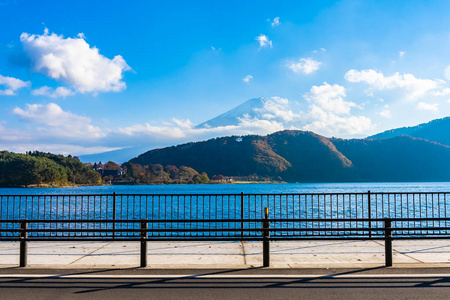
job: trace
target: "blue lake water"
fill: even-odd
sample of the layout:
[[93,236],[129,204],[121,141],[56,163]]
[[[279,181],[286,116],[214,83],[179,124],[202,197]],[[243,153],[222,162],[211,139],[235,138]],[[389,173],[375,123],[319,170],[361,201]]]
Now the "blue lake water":
[[[232,184],[190,185],[102,186],[67,188],[0,188],[0,220],[129,220],[212,220],[260,219],[264,217],[265,206],[269,208],[269,218],[278,219],[313,219],[318,220],[331,219],[340,221],[313,223],[297,222],[293,224],[283,222],[275,222],[275,228],[288,228],[294,226],[300,228],[311,226],[315,228],[346,228],[358,223],[341,220],[379,218],[450,218],[450,182],[415,182],[413,183],[303,183],[281,184]],[[180,223],[151,223],[159,228],[179,228]],[[216,224],[212,226],[232,226],[226,228],[240,228],[240,222],[232,223]],[[377,223],[362,222],[362,228],[381,226]],[[419,221],[412,221],[399,224],[415,228]],[[190,228],[203,228],[203,223],[187,223]],[[77,228],[73,224],[71,225],[57,225],[63,228]],[[254,223],[245,225],[255,229],[258,225]],[[428,226],[436,226],[436,222],[427,222]],[[447,222],[441,224],[450,226]]]
[[412,182],[400,183],[383,182],[381,183],[297,183],[275,184],[218,184],[196,185],[137,185],[133,186],[127,185],[94,186],[66,188],[0,188],[0,195],[46,195],[51,194],[55,195],[96,194],[111,194],[115,192],[119,194],[238,194],[242,192],[249,194],[264,194],[273,193],[277,194],[290,193],[361,193],[369,191],[374,192],[390,192],[394,193],[407,192],[450,192],[450,182]]

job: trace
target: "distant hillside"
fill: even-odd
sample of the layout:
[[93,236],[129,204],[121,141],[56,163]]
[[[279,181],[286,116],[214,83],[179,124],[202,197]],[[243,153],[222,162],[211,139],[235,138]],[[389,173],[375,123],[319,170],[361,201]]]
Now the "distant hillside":
[[427,123],[420,124],[416,126],[410,127],[404,127],[390,130],[368,137],[370,139],[374,139],[389,138],[397,136],[405,135],[437,142],[446,145],[450,146],[450,116],[445,118],[433,120]]
[[151,150],[131,160],[130,162],[145,165],[155,164],[170,165],[183,165],[191,167],[200,172],[205,172],[210,176],[216,175],[233,176],[247,176],[255,174],[262,177],[292,181],[323,181],[332,180],[339,176],[344,179],[346,175],[343,169],[351,167],[351,162],[337,150],[329,140],[319,135],[310,132],[296,131],[284,131],[265,136],[252,135],[241,137],[227,137],[212,139],[204,142],[190,143],[161,149]]
[[251,136],[218,138],[202,142],[191,143],[160,149],[151,150],[129,161],[143,165],[157,164],[166,165],[183,165],[191,167],[200,172],[205,172],[209,175],[240,176],[258,175],[259,177],[292,182],[387,181],[446,181],[450,179],[450,147],[420,139],[404,136],[381,140],[359,139],[346,140],[340,139],[329,139],[311,132],[285,130],[265,136],[249,135]]
[[350,140],[336,139],[331,140],[338,150],[345,154],[347,158],[351,160],[353,164],[352,175],[355,181],[446,181],[450,180],[450,147],[442,145],[432,142],[407,136],[399,136],[394,138],[384,139],[354,139]]

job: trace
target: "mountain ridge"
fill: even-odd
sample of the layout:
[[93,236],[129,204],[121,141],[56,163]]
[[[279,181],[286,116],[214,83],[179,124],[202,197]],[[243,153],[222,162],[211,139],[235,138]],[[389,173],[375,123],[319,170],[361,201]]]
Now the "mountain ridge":
[[450,117],[444,117],[444,118],[432,120],[426,123],[422,123],[415,126],[406,127],[402,127],[385,131],[368,137],[366,138],[371,139],[391,138],[397,136],[406,135],[427,140],[436,142],[441,144],[450,146]]
[[260,177],[291,182],[394,181],[443,181],[450,180],[450,147],[423,139],[406,136],[402,136],[384,139],[330,139],[312,132],[293,130],[284,130],[264,136],[253,135],[216,138],[205,141],[151,150],[129,161],[144,165],[156,164],[169,165],[183,165],[191,167],[200,172],[205,172],[209,175],[242,176],[256,175]]

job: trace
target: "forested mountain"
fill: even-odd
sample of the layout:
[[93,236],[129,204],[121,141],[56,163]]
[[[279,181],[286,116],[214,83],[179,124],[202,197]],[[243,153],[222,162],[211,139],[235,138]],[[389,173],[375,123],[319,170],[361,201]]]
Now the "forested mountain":
[[439,144],[422,139],[415,138],[408,136],[400,136],[386,139],[354,139],[350,140],[336,139],[331,140],[338,150],[345,154],[348,159],[352,161],[353,165],[352,172],[352,177],[354,181],[446,181],[450,180],[450,147]]
[[437,142],[446,145],[450,146],[450,117],[445,117],[445,118],[433,120],[427,123],[420,124],[416,126],[409,127],[405,127],[394,129],[388,130],[369,137],[367,138],[372,139],[391,138],[396,136],[405,135]]
[[[331,174],[342,173],[342,170],[351,166],[351,162],[338,152],[332,143],[324,137],[309,132],[297,131],[284,131],[265,136],[252,135],[241,137],[226,137],[212,139],[204,142],[190,143],[177,146],[154,150],[144,153],[129,162],[145,165],[157,163],[164,165],[182,165],[189,166],[200,172],[205,172],[210,176],[216,175],[233,176],[247,176],[256,174],[260,177],[276,179],[309,181],[324,180],[334,178]],[[326,167],[328,171],[325,173],[320,170]]]
[[6,151],[0,151],[0,186],[20,186],[43,185],[59,186],[74,185],[94,185],[102,183],[99,173],[85,166],[77,159],[70,156],[57,155],[49,153],[40,152],[36,151],[25,154],[19,154]]
[[267,178],[292,182],[328,182],[351,181],[450,181],[450,147],[420,139],[404,136],[381,140],[359,139],[346,140],[338,139],[329,139],[311,132],[285,130],[265,136],[252,135],[240,137],[229,137],[217,138],[206,141],[186,144],[149,151],[129,161],[143,165],[158,164],[164,165],[189,166],[200,172],[205,172],[210,176],[221,174],[225,176],[244,176],[255,175],[261,178]]

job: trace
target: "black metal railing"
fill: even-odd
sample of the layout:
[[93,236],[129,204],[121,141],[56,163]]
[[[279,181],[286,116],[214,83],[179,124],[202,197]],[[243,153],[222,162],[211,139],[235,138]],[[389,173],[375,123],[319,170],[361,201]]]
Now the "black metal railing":
[[271,218],[307,219],[312,218],[318,219],[329,218],[341,219],[346,218],[445,218],[450,215],[450,192],[416,193],[369,193],[329,193],[287,194],[131,194],[48,195],[0,195],[0,219],[26,219],[61,220],[70,219],[79,220],[94,219],[102,220],[177,219],[253,219],[263,217],[262,212],[264,207],[269,207]]
[[[448,192],[420,193],[369,193],[256,194],[116,194],[76,195],[0,195],[0,240],[24,240],[22,235],[25,231],[27,235],[26,240],[112,240],[143,241],[142,234],[145,233],[145,240],[261,240],[265,232],[266,240],[331,239],[387,239],[388,224],[392,229],[392,237],[396,239],[405,238],[413,239],[424,238],[450,238],[450,204]],[[270,226],[270,234],[265,226]],[[26,229],[19,227],[26,224]],[[142,224],[146,226],[144,231]]]
[[[141,241],[141,267],[147,266],[147,241],[263,241],[263,266],[270,266],[270,241],[293,240],[339,240],[343,239],[362,240],[385,240],[386,266],[392,266],[392,241],[396,239],[427,239],[450,238],[450,218],[433,218],[417,219],[413,218],[383,219],[270,219],[267,207],[263,219],[222,219],[200,220],[106,220],[0,220],[0,224],[9,224],[8,228],[0,229],[0,241],[20,241],[20,266],[27,266],[27,243],[31,241],[130,241]],[[225,226],[216,229],[209,226],[196,227],[192,224],[245,224],[240,228]],[[334,228],[331,224],[336,223],[349,223],[348,227]],[[133,224],[124,228],[118,228],[112,224]],[[155,223],[164,224],[163,228],[155,228],[151,225]],[[329,224],[321,227],[315,226],[317,222]],[[282,223],[283,227],[276,227],[276,223]],[[368,227],[368,222],[375,226]]]
[[[249,229],[256,228],[255,222],[244,222],[240,220],[263,219],[263,208],[269,207],[269,218],[278,220],[273,224],[273,228],[288,228],[283,224],[284,220],[323,220],[311,223],[301,221],[289,223],[292,228],[306,228],[313,226],[317,228],[347,228],[353,226],[349,219],[366,219],[361,221],[367,229],[378,225],[374,222],[368,222],[367,219],[402,218],[412,218],[417,219],[450,217],[450,209],[449,192],[419,193],[368,193],[318,193],[296,194],[129,194],[61,195],[0,195],[0,220],[18,220],[22,219],[35,220],[149,220],[150,229],[170,228],[215,229]],[[137,225],[128,222],[103,223],[104,229],[135,229]],[[87,225],[73,223],[64,225],[66,229],[84,229]],[[408,227],[420,226],[419,221],[409,221]],[[185,236],[205,234],[201,232],[185,232]],[[203,222],[199,220],[228,220],[229,222]],[[223,231],[215,231],[216,236],[225,236]],[[125,235],[126,231],[114,232],[114,235]],[[9,225],[2,223],[0,229],[7,229]],[[49,224],[41,224],[42,228],[51,228]],[[349,235],[348,231],[339,231],[341,235]],[[246,234],[256,236],[252,231]],[[160,220],[172,221],[174,222],[160,222]]]

